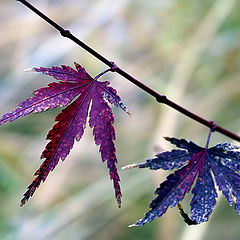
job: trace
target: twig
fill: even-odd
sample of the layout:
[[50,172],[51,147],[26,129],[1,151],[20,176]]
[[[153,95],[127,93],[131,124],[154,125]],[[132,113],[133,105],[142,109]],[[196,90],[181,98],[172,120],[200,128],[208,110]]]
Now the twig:
[[25,0],[15,0],[22,3],[38,15],[52,26],[59,31],[62,36],[70,39],[102,62],[104,63],[112,69],[113,69],[119,74],[130,81],[137,86],[152,96],[158,101],[156,102],[162,103],[167,105],[188,117],[204,125],[209,128],[221,133],[224,135],[229,137],[239,142],[240,142],[240,136],[232,132],[228,131],[228,130],[217,125],[213,121],[209,121],[190,111],[182,107],[174,102],[170,100],[164,95],[162,95],[155,91],[136,79],[126,72],[117,66],[114,62],[110,61],[90,47],[73,35],[70,31],[63,28],[51,19],[41,12],[28,2]]

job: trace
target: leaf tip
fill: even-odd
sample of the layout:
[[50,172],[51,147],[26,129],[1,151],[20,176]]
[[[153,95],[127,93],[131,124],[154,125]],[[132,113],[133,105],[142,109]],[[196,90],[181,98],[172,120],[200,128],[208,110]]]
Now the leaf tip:
[[138,167],[138,164],[134,163],[136,164],[131,164],[124,166],[120,169],[123,169],[121,170],[134,168]]
[[169,137],[165,137],[167,136],[163,137],[165,140],[170,141],[171,138]]
[[27,198],[25,197],[21,200],[20,205],[20,207],[24,206],[27,201]]
[[74,62],[75,68],[76,68],[78,72],[82,73],[85,69],[79,64],[76,62]]
[[130,116],[128,117],[132,118],[132,114],[131,113],[127,108],[126,113]]
[[35,72],[36,70],[37,69],[33,67],[31,68],[24,69],[24,72]]
[[132,224],[128,226],[129,228],[136,227],[138,225],[134,224]]
[[192,220],[184,211],[182,206],[178,201],[177,206],[178,208],[181,216],[182,216],[184,220],[187,224],[189,226],[193,225],[197,225],[198,223],[197,224],[196,220]]
[[121,198],[119,197],[118,196],[117,201],[118,208],[121,208]]

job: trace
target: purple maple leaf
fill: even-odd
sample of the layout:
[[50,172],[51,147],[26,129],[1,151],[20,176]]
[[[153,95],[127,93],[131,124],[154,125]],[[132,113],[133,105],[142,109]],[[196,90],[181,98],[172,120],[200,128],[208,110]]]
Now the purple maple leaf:
[[[129,111],[122,102],[115,89],[108,86],[109,82],[100,82],[96,80],[99,77],[93,78],[79,64],[75,63],[77,71],[68,66],[62,65],[61,67],[43,68],[32,68],[25,71],[40,72],[44,74],[49,75],[60,81],[51,83],[46,87],[33,91],[34,96],[25,100],[24,102],[18,104],[19,107],[11,112],[3,115],[0,121],[0,125],[8,121],[11,122],[32,112],[37,113],[58,107],[68,105],[56,118],[57,122],[49,132],[46,138],[51,141],[46,145],[45,149],[42,153],[41,158],[45,159],[40,167],[35,173],[36,177],[28,187],[28,189],[21,201],[21,206],[25,204],[28,199],[33,195],[36,189],[42,181],[45,181],[50,171],[53,171],[61,158],[62,162],[67,156],[72,148],[75,140],[79,141],[83,135],[91,102],[91,107],[89,124],[93,131],[95,143],[100,146],[100,151],[103,162],[107,162],[111,179],[115,189],[115,194],[119,208],[121,205],[121,192],[119,183],[120,179],[118,174],[116,165],[117,161],[116,152],[114,144],[115,136],[115,132],[113,127],[114,117],[111,109],[108,105],[106,101],[120,107],[127,112]],[[72,101],[76,96],[76,99],[73,103]]]
[[208,220],[215,206],[217,194],[214,186],[213,175],[220,190],[226,198],[229,204],[232,205],[235,201],[235,208],[238,214],[240,214],[240,176],[238,172],[240,171],[240,151],[233,151],[238,148],[238,147],[228,143],[220,143],[215,146],[208,149],[200,147],[195,144],[184,139],[169,138],[167,137],[166,139],[176,146],[186,150],[174,150],[161,153],[156,155],[156,158],[145,160],[147,162],[129,165],[123,168],[131,168],[135,167],[142,168],[148,168],[152,170],[164,169],[165,170],[171,170],[175,168],[179,168],[174,173],[170,174],[164,182],[156,189],[155,193],[157,196],[150,204],[150,210],[146,213],[144,217],[131,226],[143,226],[145,223],[150,222],[156,217],[160,217],[167,211],[168,207],[175,207],[179,201],[183,200],[186,193],[190,191],[194,181],[196,178],[196,183],[193,189],[192,188],[193,197],[190,204],[191,221],[198,224]]

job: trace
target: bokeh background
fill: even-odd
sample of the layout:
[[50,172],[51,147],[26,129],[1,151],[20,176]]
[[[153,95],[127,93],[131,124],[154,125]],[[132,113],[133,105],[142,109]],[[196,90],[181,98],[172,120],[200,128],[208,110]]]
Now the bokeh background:
[[[201,145],[205,143],[209,130],[166,106],[158,104],[152,97],[115,73],[107,73],[102,79],[108,79],[117,90],[132,114],[132,119],[119,109],[114,108],[115,116],[116,142],[123,197],[122,209],[118,209],[114,197],[112,184],[109,179],[106,164],[102,164],[98,150],[93,141],[91,130],[87,128],[83,139],[76,144],[67,159],[59,164],[24,207],[20,208],[19,203],[26,188],[33,179],[33,173],[41,165],[40,155],[46,144],[45,136],[54,123],[55,116],[61,109],[31,115],[0,127],[0,240],[7,240],[49,240],[81,240],[94,239],[98,240],[157,239],[172,240],[205,239],[240,239],[240,218],[232,207],[228,206],[224,198],[219,194],[217,206],[208,223],[190,227],[184,223],[176,208],[169,209],[164,216],[141,228],[127,228],[148,210],[148,205],[153,196],[154,189],[163,181],[167,173],[161,170],[154,172],[143,169],[121,170],[124,165],[142,161],[163,150],[172,149],[161,136],[171,136],[190,139]],[[67,0],[33,0],[29,1],[78,37],[141,81],[172,100],[234,132],[239,134],[240,109],[240,1],[236,0],[117,0]],[[0,0],[0,114],[10,111],[21,101],[30,96],[33,90],[46,85],[54,79],[35,73],[25,73],[24,69],[31,67],[59,65],[64,64],[72,66],[74,61],[79,62],[93,77],[107,67],[69,40],[61,37],[58,32],[16,0]],[[232,140],[215,132],[211,140],[211,145],[221,141]],[[191,192],[183,203],[184,209],[188,210]]]

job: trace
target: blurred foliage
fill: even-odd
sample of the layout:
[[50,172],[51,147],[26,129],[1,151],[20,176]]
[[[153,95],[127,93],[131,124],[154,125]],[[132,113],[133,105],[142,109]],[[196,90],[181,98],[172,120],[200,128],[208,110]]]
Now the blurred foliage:
[[[236,0],[160,0],[122,0],[116,1],[102,0],[79,1],[75,0],[32,0],[31,2],[61,25],[70,30],[78,37],[141,81],[180,104],[234,132],[239,133],[240,109],[240,67],[240,2]],[[208,223],[188,228],[175,208],[169,209],[164,216],[141,228],[128,228],[127,226],[143,216],[153,195],[153,191],[165,177],[165,171],[154,173],[147,170],[120,171],[123,195],[123,207],[119,210],[115,203],[112,187],[105,168],[100,159],[97,148],[94,144],[88,128],[82,141],[76,144],[69,157],[55,169],[27,205],[20,209],[19,202],[26,187],[33,178],[33,174],[40,164],[39,157],[46,143],[44,139],[60,109],[33,115],[0,127],[0,239],[6,240],[77,239],[117,240],[134,239],[163,239],[167,240],[182,239],[239,239],[240,233],[239,225],[240,217],[220,196],[215,212]],[[57,32],[17,1],[1,0],[0,5],[0,105],[2,114],[14,108],[18,102],[30,96],[31,91],[53,80],[33,73],[24,73],[23,69],[34,66],[73,65],[74,60],[82,64],[93,77],[107,67],[67,39],[62,38]],[[162,136],[172,136],[187,138],[203,145],[209,130],[165,106],[157,104],[155,100],[117,74],[109,73],[102,79],[109,79],[132,113],[132,119],[115,109],[116,118],[115,125],[117,136],[116,142],[119,167],[136,162],[140,162],[161,150],[171,148],[163,141]],[[216,133],[212,139],[211,144],[221,141],[232,141],[226,137]]]

